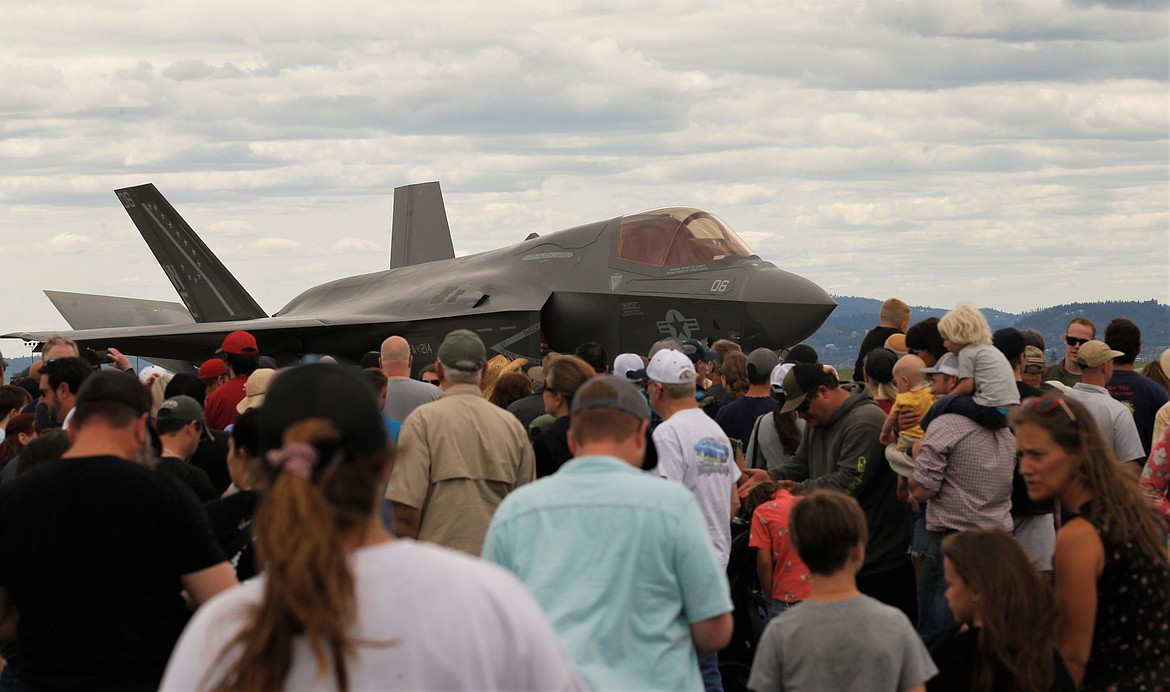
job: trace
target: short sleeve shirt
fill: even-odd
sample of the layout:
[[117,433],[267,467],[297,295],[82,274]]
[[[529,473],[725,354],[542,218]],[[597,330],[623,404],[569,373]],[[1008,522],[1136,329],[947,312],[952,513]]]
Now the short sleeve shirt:
[[989,344],[969,344],[960,350],[958,355],[959,365],[959,378],[974,378],[974,392],[973,397],[976,404],[987,407],[1000,407],[1018,404],[1020,400],[1012,369],[1005,356],[996,348]]

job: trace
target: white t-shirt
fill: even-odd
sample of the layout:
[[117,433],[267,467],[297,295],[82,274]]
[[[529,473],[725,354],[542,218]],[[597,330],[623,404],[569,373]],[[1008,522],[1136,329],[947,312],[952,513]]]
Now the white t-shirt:
[[658,426],[652,435],[658,457],[657,474],[681,483],[693,492],[701,507],[715,548],[724,567],[728,564],[731,544],[730,525],[731,492],[741,474],[734,457],[729,439],[720,426],[701,410],[697,408],[679,411]]
[[[357,599],[357,617],[351,633],[359,641],[357,657],[348,663],[349,688],[356,690],[391,689],[583,689],[575,667],[535,600],[512,574],[492,564],[436,546],[403,539],[361,549],[351,556]],[[239,646],[219,662],[220,649],[235,636],[247,617],[250,606],[261,601],[266,577],[258,576],[215,597],[196,612],[174,649],[161,685],[162,690],[210,690],[239,652]],[[320,679],[311,649],[305,637],[298,637],[293,644],[293,663],[285,683],[285,689],[335,689],[331,666]]]

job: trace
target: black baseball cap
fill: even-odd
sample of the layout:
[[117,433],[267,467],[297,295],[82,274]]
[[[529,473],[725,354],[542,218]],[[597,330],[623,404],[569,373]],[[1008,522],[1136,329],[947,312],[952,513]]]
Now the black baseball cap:
[[93,373],[84,380],[77,394],[76,403],[79,407],[84,404],[102,401],[110,401],[124,404],[132,409],[138,414],[149,412],[151,408],[151,397],[149,391],[133,373],[110,370],[104,370]]
[[357,458],[385,448],[387,444],[386,428],[373,387],[365,377],[349,368],[328,364],[310,364],[289,369],[272,379],[262,407],[257,410],[260,453],[281,447],[284,431],[296,422],[309,418],[323,418],[333,422],[342,433],[343,438],[340,444],[349,458]]

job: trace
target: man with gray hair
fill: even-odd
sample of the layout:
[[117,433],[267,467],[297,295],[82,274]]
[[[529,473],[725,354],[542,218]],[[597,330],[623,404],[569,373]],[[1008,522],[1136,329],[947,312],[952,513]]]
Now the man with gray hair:
[[448,334],[438,349],[437,373],[442,394],[438,400],[418,407],[404,421],[398,441],[399,455],[394,466],[385,498],[393,503],[393,522],[396,535],[429,541],[476,556],[480,554],[487,527],[497,506],[511,490],[535,479],[534,451],[521,424],[513,415],[482,398],[478,385],[486,369],[486,350],[478,335],[462,328]]

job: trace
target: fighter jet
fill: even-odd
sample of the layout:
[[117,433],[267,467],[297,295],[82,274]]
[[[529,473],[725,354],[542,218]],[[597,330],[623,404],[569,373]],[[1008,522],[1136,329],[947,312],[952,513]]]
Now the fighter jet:
[[[476,330],[492,355],[536,359],[549,350],[570,351],[587,340],[601,343],[610,353],[645,353],[653,343],[664,338],[733,339],[748,351],[760,346],[784,348],[807,338],[824,322],[836,304],[820,286],[759,258],[729,226],[705,210],[683,206],[639,212],[538,236],[535,232],[517,245],[456,258],[439,185],[433,181],[395,189],[390,261],[388,270],[339,279],[307,290],[269,317],[151,183],[115,191],[175,288],[183,304],[51,291],[46,293],[75,331],[63,333],[82,344],[97,348],[114,347],[153,360],[200,362],[212,355],[228,332],[243,328],[256,336],[261,353],[288,364],[305,354],[329,354],[355,360],[395,333],[411,342],[417,368],[433,360],[443,336],[457,327]],[[35,342],[46,340],[51,332],[28,332],[3,335]]]

